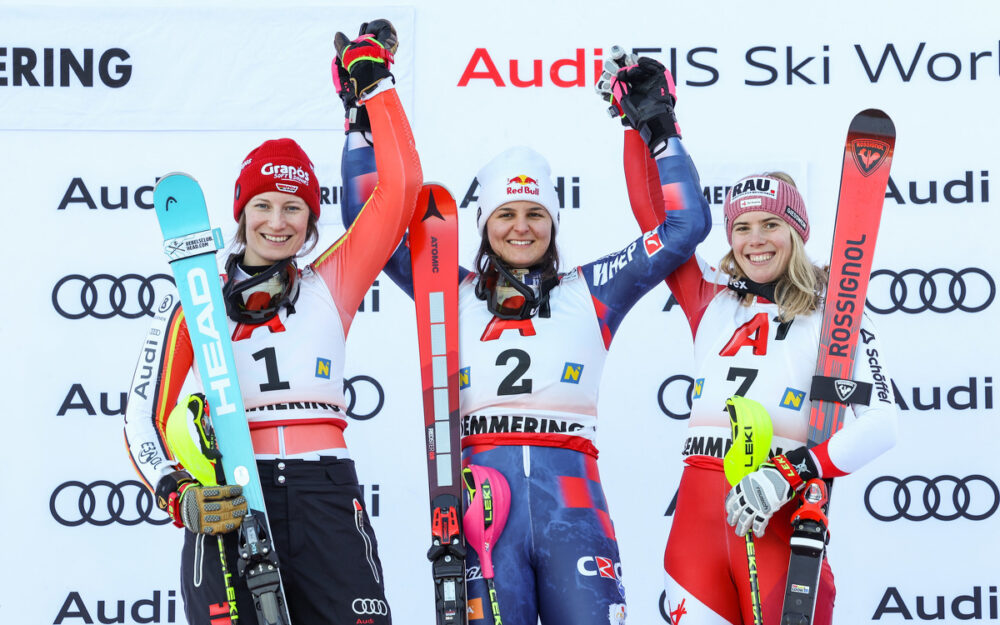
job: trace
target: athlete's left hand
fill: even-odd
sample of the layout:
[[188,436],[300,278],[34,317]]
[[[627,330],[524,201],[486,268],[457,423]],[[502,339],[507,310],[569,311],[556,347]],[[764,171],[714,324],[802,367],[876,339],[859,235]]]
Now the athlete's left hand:
[[728,524],[735,527],[736,536],[744,536],[752,529],[755,536],[760,537],[764,535],[767,524],[773,514],[793,497],[794,491],[789,483],[775,466],[766,464],[745,477],[733,487],[727,496],[725,504]]
[[600,97],[609,103],[608,112],[610,116],[619,118],[623,126],[629,128],[633,127],[623,111],[620,102],[627,91],[627,86],[617,78],[619,70],[637,64],[638,56],[632,53],[626,53],[616,45],[605,59],[603,63],[601,76],[594,88]]

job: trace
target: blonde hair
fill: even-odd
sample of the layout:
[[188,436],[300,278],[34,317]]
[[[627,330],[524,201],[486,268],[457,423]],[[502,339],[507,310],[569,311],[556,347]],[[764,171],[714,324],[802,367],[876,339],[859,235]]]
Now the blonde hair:
[[[775,284],[775,302],[779,308],[779,316],[782,321],[790,321],[796,316],[811,313],[819,309],[824,290],[828,281],[828,272],[811,261],[806,254],[802,238],[796,230],[789,228],[792,246],[788,265]],[[720,261],[720,269],[731,277],[739,279],[748,278],[738,265],[732,249]],[[795,183],[791,176],[784,172],[768,172],[762,175],[779,179],[795,187]],[[749,293],[740,296],[742,306],[751,306],[755,296]]]

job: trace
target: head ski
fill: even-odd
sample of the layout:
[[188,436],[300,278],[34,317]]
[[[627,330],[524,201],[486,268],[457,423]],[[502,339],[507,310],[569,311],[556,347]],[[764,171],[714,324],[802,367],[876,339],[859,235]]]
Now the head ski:
[[254,598],[258,622],[262,625],[290,625],[282,587],[277,555],[273,546],[229,335],[228,323],[215,254],[222,246],[221,230],[211,228],[202,189],[193,178],[183,173],[171,173],[159,180],[154,191],[154,205],[164,239],[164,248],[174,275],[206,399],[211,410],[213,425],[220,450],[227,483],[241,485],[250,509],[238,532],[238,570]]

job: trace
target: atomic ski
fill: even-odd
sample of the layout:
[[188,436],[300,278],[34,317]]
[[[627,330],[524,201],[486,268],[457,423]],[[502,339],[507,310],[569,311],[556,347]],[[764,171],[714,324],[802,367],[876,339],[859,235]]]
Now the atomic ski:
[[273,546],[234,360],[215,252],[222,247],[221,230],[211,228],[202,189],[192,177],[181,173],[172,173],[161,178],[154,189],[154,205],[164,240],[164,248],[174,275],[203,387],[222,458],[227,483],[241,485],[249,508],[238,534],[238,571],[253,596],[259,625],[290,625],[278,565],[277,555]]
[[[895,142],[895,128],[890,118],[881,110],[869,109],[857,114],[851,122],[846,139],[827,290],[816,371],[812,387],[807,446],[812,447],[825,441],[842,427],[847,404],[860,400],[866,389],[852,380],[860,326]],[[829,483],[816,479],[809,482],[803,492],[803,504],[793,516],[793,530],[787,583],[781,621],[782,625],[809,625],[812,621],[817,595],[819,577],[828,537],[826,516],[829,494]]]
[[435,184],[425,184],[420,192],[413,218],[409,226],[409,238],[419,347],[431,523],[432,545],[427,554],[431,562],[435,591],[436,624],[441,625],[457,625],[466,623],[465,540],[461,525],[462,506],[461,452],[459,418],[458,323],[458,236],[456,203],[446,188]]

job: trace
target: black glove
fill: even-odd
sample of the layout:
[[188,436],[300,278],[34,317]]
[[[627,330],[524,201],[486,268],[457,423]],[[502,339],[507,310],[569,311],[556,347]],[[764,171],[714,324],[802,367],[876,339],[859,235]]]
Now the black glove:
[[654,157],[665,148],[666,142],[670,137],[680,136],[674,111],[676,99],[672,88],[673,82],[664,66],[656,60],[646,57],[639,57],[637,64],[620,69],[615,76],[616,85],[612,88],[615,93],[623,93],[618,103],[633,127],[637,129]]
[[[380,19],[362,24],[358,37],[351,42],[341,31],[335,34],[335,47],[337,51],[337,59],[335,63],[340,66],[334,79],[336,84],[346,85],[342,88],[338,85],[338,92],[344,102],[346,111],[351,99],[350,106],[356,106],[356,100],[363,97],[378,86],[386,77],[394,80],[389,69],[394,59],[393,55],[398,47],[398,41],[395,29],[388,20]],[[350,110],[347,110],[349,122]]]
[[177,527],[184,527],[193,533],[218,534],[230,532],[239,528],[248,508],[240,486],[205,486],[196,481],[186,471],[177,471],[160,479],[156,489],[157,506],[166,511]]

